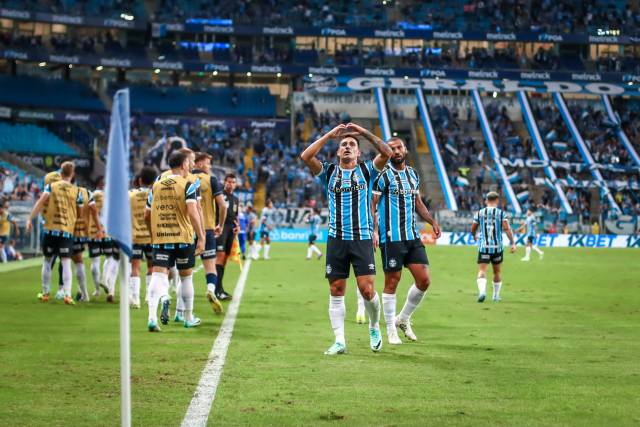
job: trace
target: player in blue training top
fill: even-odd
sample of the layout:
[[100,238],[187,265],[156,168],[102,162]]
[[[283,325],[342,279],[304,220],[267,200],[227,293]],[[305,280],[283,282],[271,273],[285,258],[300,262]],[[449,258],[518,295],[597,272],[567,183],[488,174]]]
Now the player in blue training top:
[[493,268],[493,301],[500,301],[500,292],[502,284],[501,271],[501,264],[503,260],[503,240],[502,236],[503,230],[507,235],[510,242],[510,253],[515,252],[516,246],[513,238],[513,234],[508,221],[508,214],[499,208],[498,209],[499,195],[495,192],[489,192],[485,198],[486,207],[479,210],[474,216],[471,231],[472,235],[475,241],[478,230],[480,233],[478,244],[478,256],[477,260],[478,266],[477,285],[479,294],[478,298],[478,302],[482,303],[485,299],[486,289],[486,273],[489,262]]
[[530,255],[532,247],[538,254],[541,261],[543,258],[544,252],[542,251],[534,244],[536,236],[536,219],[532,209],[530,207],[527,211],[526,218],[525,220],[516,232],[518,233],[522,233],[526,231],[526,235],[527,241],[525,251],[525,256],[520,261],[530,261]]
[[322,220],[321,218],[319,209],[314,208],[312,212],[307,221],[310,227],[309,242],[306,259],[310,260],[312,255],[314,252],[319,260],[322,256],[322,252],[318,248],[315,243],[318,237],[319,231],[319,226]]
[[[407,150],[403,140],[396,137],[387,141],[393,152],[390,162],[374,182],[373,191],[373,209],[378,212],[374,216],[374,229],[376,233],[379,224],[379,237],[385,281],[382,303],[387,330],[388,342],[395,345],[403,343],[398,336],[397,327],[402,330],[406,338],[412,341],[418,340],[411,327],[410,317],[422,300],[430,284],[429,262],[417,226],[416,213],[432,226],[437,240],[441,233],[438,223],[432,216],[420,197],[420,180],[416,171],[406,163]],[[410,288],[402,311],[396,316],[396,290],[400,281],[403,267],[408,268],[414,279],[414,283]],[[374,245],[378,236],[374,234]]]
[[[365,299],[365,306],[370,318],[369,333],[371,350],[380,351],[382,342],[379,326],[380,302],[374,288],[375,266],[373,239],[373,222],[371,208],[373,182],[387,162],[391,155],[391,149],[378,137],[369,131],[354,123],[339,125],[321,137],[304,150],[301,157],[313,173],[322,180],[327,195],[329,212],[329,224],[326,263],[326,274],[330,287],[330,297],[329,314],[335,337],[335,343],[324,353],[328,355],[344,354],[346,350],[344,328],[345,310],[344,297],[349,270],[353,267],[358,288]],[[336,155],[339,164],[322,162],[316,157],[328,141],[333,139],[340,139]],[[378,153],[373,161],[357,162],[360,155],[360,143],[358,137],[362,137],[369,142]]]

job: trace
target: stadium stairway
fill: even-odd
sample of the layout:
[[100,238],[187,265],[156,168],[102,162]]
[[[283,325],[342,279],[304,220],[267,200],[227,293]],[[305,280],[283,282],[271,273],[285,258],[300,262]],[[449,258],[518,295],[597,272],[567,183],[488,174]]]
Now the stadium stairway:
[[424,141],[424,131],[421,125],[415,122],[411,122],[411,137],[408,142],[408,146],[411,162],[421,177],[421,194],[431,201],[431,207],[436,207],[438,208],[446,206],[445,199],[442,191],[442,187],[439,181],[433,158],[430,152],[425,139],[424,144],[420,141],[420,133],[422,133]]
[[472,95],[478,119],[480,122],[486,144],[494,163],[495,169],[497,171],[501,181],[503,190],[510,205],[512,210],[517,214],[522,214],[522,208],[518,199],[508,178],[504,167],[500,161],[500,154],[491,129],[491,125],[488,119],[478,90],[473,90]]

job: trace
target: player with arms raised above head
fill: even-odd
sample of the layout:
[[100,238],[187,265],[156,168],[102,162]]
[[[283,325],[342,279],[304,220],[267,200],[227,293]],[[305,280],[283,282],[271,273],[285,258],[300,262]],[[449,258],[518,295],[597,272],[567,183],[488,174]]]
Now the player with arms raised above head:
[[[330,288],[329,316],[335,336],[335,343],[324,353],[328,355],[344,354],[346,350],[346,345],[344,329],[345,309],[344,297],[351,266],[354,270],[357,285],[365,299],[365,306],[370,318],[369,332],[371,349],[376,352],[383,346],[379,327],[380,301],[374,288],[375,268],[374,248],[372,239],[373,225],[371,206],[372,186],[375,179],[386,164],[391,155],[391,150],[380,138],[355,123],[340,124],[321,137],[304,150],[301,157],[313,174],[321,178],[326,190],[329,208],[329,226],[326,262],[326,275]],[[317,155],[330,139],[340,139],[337,152],[338,164],[318,161]],[[364,137],[375,149],[378,153],[373,161],[358,162],[360,151],[358,136]]]
[[[499,202],[499,195],[495,192],[489,192],[485,198],[486,207],[479,210],[474,216],[471,228],[471,233],[474,239],[478,241],[478,256],[477,260],[478,266],[477,285],[479,294],[478,297],[478,302],[483,303],[486,297],[486,273],[489,262],[493,268],[493,301],[497,302],[500,301],[500,292],[502,284],[501,270],[501,266],[503,259],[503,240],[502,236],[503,230],[507,235],[510,242],[510,252],[513,253],[516,249],[512,231],[509,224],[507,213],[497,207]],[[479,239],[475,239],[479,230],[480,234]]]
[[[416,223],[416,213],[433,227],[436,239],[440,237],[440,227],[422,201],[419,190],[420,180],[416,171],[406,164],[407,149],[402,139],[395,137],[387,142],[393,153],[390,163],[376,179],[373,186],[374,232],[374,246],[379,238],[383,268],[385,275],[385,283],[382,302],[384,316],[387,327],[387,336],[390,344],[402,344],[396,329],[401,328],[408,340],[416,342],[417,338],[412,329],[410,321],[411,316],[422,300],[430,284],[429,262]],[[414,283],[408,291],[406,302],[401,312],[396,318],[396,290],[401,277],[403,267],[407,267],[414,278]],[[378,222],[380,227],[379,237],[378,236]]]
[[[180,291],[176,298],[181,299],[184,309],[184,328],[198,327],[201,320],[193,316],[193,308],[194,292],[192,270],[195,264],[195,256],[201,253],[205,246],[205,237],[200,219],[195,185],[187,180],[192,165],[187,154],[177,151],[169,157],[169,163],[172,173],[155,182],[149,195],[145,217],[151,230],[153,253],[153,272],[148,291],[148,304],[149,308],[148,329],[151,333],[160,331],[157,321],[157,307],[162,302],[161,322],[165,325],[169,322],[169,269],[175,265],[180,275]],[[197,242],[194,248],[194,230],[197,237]]]
[[522,233],[526,231],[526,235],[527,241],[525,251],[525,256],[520,261],[530,261],[530,254],[532,249],[538,253],[540,261],[543,259],[544,252],[539,249],[536,245],[534,245],[536,234],[536,219],[532,209],[531,208],[527,209],[525,222],[523,222],[516,232],[518,233]]

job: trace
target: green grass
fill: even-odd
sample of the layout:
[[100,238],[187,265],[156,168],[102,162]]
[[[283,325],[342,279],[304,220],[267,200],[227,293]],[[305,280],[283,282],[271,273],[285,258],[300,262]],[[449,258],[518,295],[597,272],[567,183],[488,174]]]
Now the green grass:
[[[521,254],[505,257],[503,302],[476,304],[474,248],[436,247],[428,249],[432,270],[432,288],[414,316],[414,328],[421,341],[391,348],[387,343],[378,355],[368,349],[367,327],[355,324],[355,283],[351,278],[347,294],[347,333],[348,355],[331,358],[322,355],[333,339],[327,313],[328,287],[323,277],[324,261],[304,261],[305,245],[273,244],[271,260],[252,264],[218,393],[208,425],[580,425],[640,425],[640,327],[640,254],[635,250],[573,249],[549,249],[543,262],[520,263]],[[3,323],[0,344],[0,425],[117,425],[119,421],[118,307],[100,302],[68,308],[59,303],[37,303],[39,267],[1,272],[0,319]],[[179,426],[220,325],[203,300],[203,275],[196,275],[197,312],[205,321],[201,328],[192,330],[170,325],[162,334],[145,333],[146,310],[132,312],[133,425],[156,426]],[[411,278],[406,271],[399,289],[398,307],[402,306]],[[230,289],[239,272],[234,265],[224,277]],[[381,273],[375,287],[381,292]]]

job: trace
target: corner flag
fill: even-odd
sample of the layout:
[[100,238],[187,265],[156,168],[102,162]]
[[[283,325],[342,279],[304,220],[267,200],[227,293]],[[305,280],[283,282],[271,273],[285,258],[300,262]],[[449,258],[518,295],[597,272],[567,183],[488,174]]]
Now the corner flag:
[[106,233],[116,241],[125,253],[130,257],[132,244],[131,231],[131,220],[130,205],[128,193],[129,187],[129,152],[130,122],[129,89],[121,89],[116,92],[114,96],[111,115],[110,130],[106,163],[106,178],[104,216],[103,220],[105,224]]
[[121,377],[121,426],[126,427],[131,426],[130,371],[130,346],[129,297],[128,281],[129,275],[129,258],[131,254],[132,243],[130,202],[128,194],[129,180],[130,110],[128,89],[117,90],[114,96],[111,115],[109,139],[108,143],[104,214],[103,220],[107,234],[116,241],[126,256],[120,256],[120,345]]

